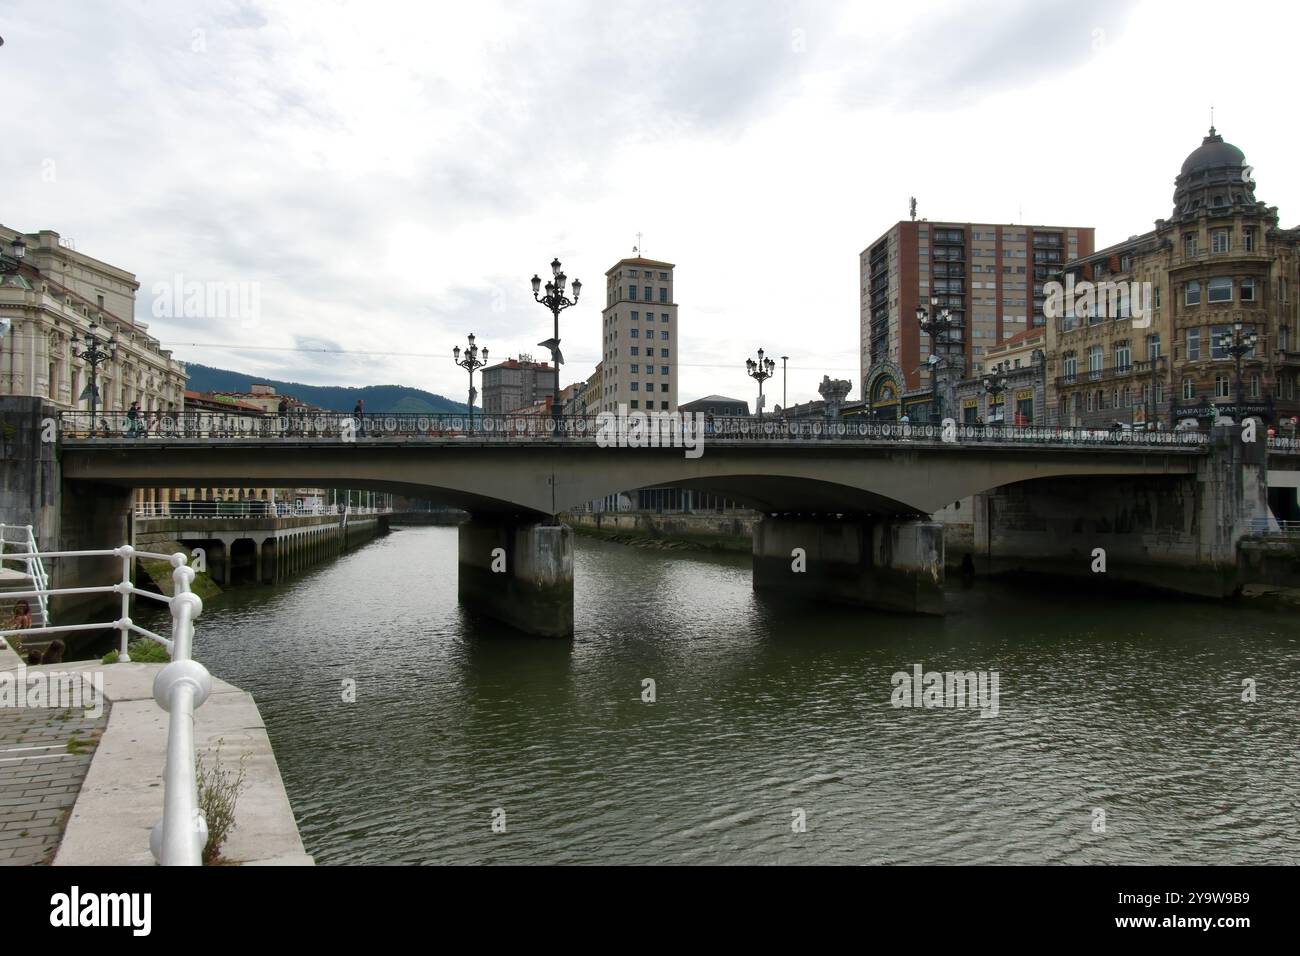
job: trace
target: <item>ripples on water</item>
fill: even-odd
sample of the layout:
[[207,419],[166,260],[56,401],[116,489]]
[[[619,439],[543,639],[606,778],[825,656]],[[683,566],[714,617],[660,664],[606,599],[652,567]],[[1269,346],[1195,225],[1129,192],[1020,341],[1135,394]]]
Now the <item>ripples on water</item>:
[[[522,637],[466,613],[456,602],[456,529],[409,527],[283,587],[234,591],[210,605],[199,622],[196,654],[214,673],[253,693],[263,713],[307,849],[321,863],[627,862],[632,863],[1300,863],[1296,729],[1300,726],[1300,641],[1294,615],[1154,598],[1107,598],[999,584],[949,592],[949,616],[933,620],[773,601],[752,593],[748,557],[686,557],[579,539],[576,558],[577,618],[573,642]],[[983,720],[975,710],[893,709],[890,675],[917,662],[927,670],[999,670],[1000,716]],[[1258,703],[1240,702],[1244,677],[1257,680]],[[508,833],[491,833],[491,811],[505,808]],[[656,681],[657,703],[641,702],[641,680]],[[1106,834],[1092,833],[1092,810],[1106,810]],[[807,833],[790,832],[794,809],[806,811]],[[357,702],[343,703],[341,682],[357,680]]]

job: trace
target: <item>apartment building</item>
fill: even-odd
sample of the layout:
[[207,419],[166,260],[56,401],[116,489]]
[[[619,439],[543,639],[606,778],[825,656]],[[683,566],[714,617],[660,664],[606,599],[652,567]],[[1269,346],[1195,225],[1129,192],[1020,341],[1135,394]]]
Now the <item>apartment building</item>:
[[490,415],[502,415],[523,407],[531,407],[537,400],[552,396],[555,384],[554,367],[548,362],[535,362],[529,353],[520,353],[518,357],[500,362],[482,369],[483,413]]
[[918,306],[935,316],[946,308],[957,324],[946,334],[941,357],[953,381],[976,373],[982,366],[988,349],[1045,322],[1043,286],[1069,261],[1093,253],[1094,231],[1091,227],[912,221],[897,222],[860,253],[860,357],[864,403],[874,418],[896,418],[905,401],[911,410],[932,387],[931,342],[917,319]]
[[674,292],[674,264],[637,256],[621,260],[607,271],[607,303],[602,312],[602,368],[599,411],[616,411],[621,404],[632,410],[675,411],[678,404],[678,312]]

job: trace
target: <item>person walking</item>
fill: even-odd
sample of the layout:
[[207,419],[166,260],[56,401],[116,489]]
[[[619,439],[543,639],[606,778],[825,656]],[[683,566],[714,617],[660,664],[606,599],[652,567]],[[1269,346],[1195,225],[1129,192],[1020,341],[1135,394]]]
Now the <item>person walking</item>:
[[128,435],[132,438],[138,438],[141,430],[140,415],[140,409],[138,401],[132,403],[127,414],[128,424]]
[[365,432],[364,413],[364,405],[363,400],[358,399],[354,408],[353,417],[358,436],[364,436]]

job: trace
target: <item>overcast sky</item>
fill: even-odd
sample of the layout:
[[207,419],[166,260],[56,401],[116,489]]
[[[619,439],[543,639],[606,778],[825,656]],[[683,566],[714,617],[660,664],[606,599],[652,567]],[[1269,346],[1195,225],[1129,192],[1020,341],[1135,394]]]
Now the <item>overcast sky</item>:
[[[743,361],[759,347],[790,356],[789,401],[813,399],[823,373],[850,378],[858,396],[858,253],[917,201],[930,219],[1094,225],[1100,245],[1146,230],[1172,209],[1173,176],[1206,131],[1212,103],[1218,128],[1255,166],[1258,198],[1279,206],[1284,226],[1300,222],[1294,175],[1294,15],[1286,3],[1054,1],[769,3],[747,0],[561,3],[119,2],[0,0],[0,80],[8,103],[0,153],[0,222],[29,232],[54,228],[83,252],[135,272],[142,284],[136,312],[180,359],[315,384],[410,384],[461,399],[466,379],[449,354],[472,331],[501,358],[549,338],[550,315],[532,300],[528,280],[557,254],[590,295],[561,318],[567,382],[587,378],[599,357],[604,272],[643,238],[645,254],[677,263],[682,402],[713,392],[753,399]],[[260,318],[154,316],[154,286],[179,274],[188,282],[247,283],[259,293]]]

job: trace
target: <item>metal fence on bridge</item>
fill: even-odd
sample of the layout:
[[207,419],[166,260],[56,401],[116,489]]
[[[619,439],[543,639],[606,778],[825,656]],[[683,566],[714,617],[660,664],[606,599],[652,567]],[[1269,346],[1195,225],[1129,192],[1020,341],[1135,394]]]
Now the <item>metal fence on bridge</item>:
[[[119,414],[97,414],[93,427],[89,412],[60,412],[59,434],[65,440],[216,442],[245,439],[263,441],[449,442],[464,441],[499,443],[566,441],[570,443],[643,447],[687,440],[697,442],[750,442],[817,441],[966,443],[1077,445],[1199,446],[1209,441],[1208,433],[1197,431],[1145,431],[1128,428],[1099,429],[1025,425],[917,424],[846,419],[809,420],[691,415],[668,412],[557,418],[531,416],[447,414],[368,414],[360,416],[331,412],[297,415],[256,417],[210,413],[146,414],[131,420]],[[1296,444],[1293,439],[1270,439],[1270,448]]]

